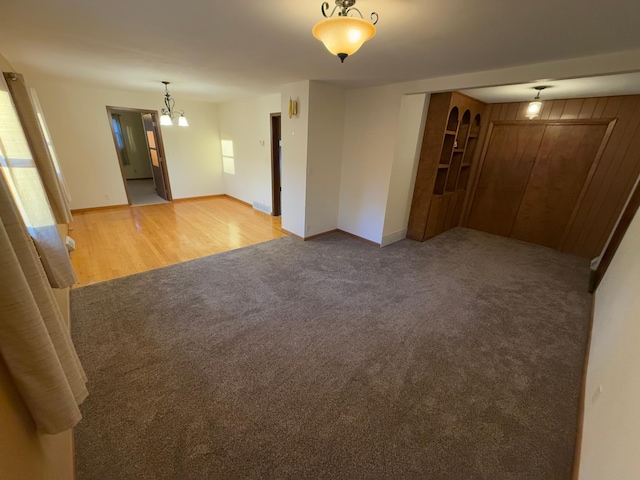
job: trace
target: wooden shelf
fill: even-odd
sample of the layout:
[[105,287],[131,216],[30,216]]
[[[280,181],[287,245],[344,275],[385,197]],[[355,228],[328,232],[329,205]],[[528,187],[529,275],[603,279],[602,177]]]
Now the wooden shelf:
[[448,168],[446,169],[438,169],[436,175],[436,179],[434,187],[433,194],[441,194],[445,192],[446,188],[446,183],[448,175]]
[[442,92],[431,95],[423,139],[408,227],[407,237],[414,240],[423,241],[461,224],[463,204],[469,188],[472,159],[480,141],[481,113],[485,107],[484,103],[457,92]]

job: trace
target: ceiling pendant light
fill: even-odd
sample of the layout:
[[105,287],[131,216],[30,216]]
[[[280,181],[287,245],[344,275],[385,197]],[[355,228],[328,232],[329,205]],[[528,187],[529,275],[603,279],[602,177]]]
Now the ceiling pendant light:
[[[315,38],[323,42],[328,51],[337,56],[344,62],[346,57],[356,52],[363,44],[374,36],[376,32],[376,25],[378,21],[378,15],[374,12],[370,14],[371,22],[365,20],[361,12],[354,6],[357,0],[335,0],[335,8],[327,15],[330,6],[327,1],[322,4],[321,11],[326,20],[322,20],[313,27],[312,32]],[[356,12],[361,18],[350,16],[351,12]],[[333,16],[337,9],[337,17]]]
[[165,108],[161,109],[160,125],[173,125],[173,119],[178,116],[178,125],[185,127],[189,125],[183,111],[178,111],[174,110],[175,101],[170,95],[168,91],[168,85],[171,82],[165,81],[161,81],[165,86],[165,96],[164,100]]
[[541,91],[547,88],[546,86],[537,86],[533,88],[535,88],[538,92],[536,96],[533,101],[529,103],[526,113],[526,117],[531,120],[539,116],[542,107],[542,103],[540,100],[540,95]]

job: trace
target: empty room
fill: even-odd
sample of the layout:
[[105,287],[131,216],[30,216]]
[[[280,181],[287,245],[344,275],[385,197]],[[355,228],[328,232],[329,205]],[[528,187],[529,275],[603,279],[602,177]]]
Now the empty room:
[[0,6],[0,480],[221,479],[355,479],[628,480],[640,478],[639,368],[640,198],[640,4],[626,0],[607,4],[590,0],[534,3],[357,0],[248,2],[242,5],[214,1],[90,2],[27,0]]

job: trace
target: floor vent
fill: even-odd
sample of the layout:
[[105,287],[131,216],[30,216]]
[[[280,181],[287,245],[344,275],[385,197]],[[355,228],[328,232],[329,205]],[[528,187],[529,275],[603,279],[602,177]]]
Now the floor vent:
[[255,209],[263,212],[269,214],[271,213],[271,209],[270,206],[260,202],[254,201],[253,204],[253,208]]

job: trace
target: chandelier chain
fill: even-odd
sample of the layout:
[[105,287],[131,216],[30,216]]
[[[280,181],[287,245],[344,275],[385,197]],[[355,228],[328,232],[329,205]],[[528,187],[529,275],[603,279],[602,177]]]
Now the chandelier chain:
[[[331,18],[335,13],[338,9],[338,16],[344,17],[348,16],[353,12],[357,12],[360,18],[364,19],[364,17],[360,10],[354,6],[357,0],[335,0],[335,5],[333,9],[330,14],[327,14],[330,8],[330,4],[326,1],[322,3],[321,7],[321,11],[324,17]],[[376,25],[378,21],[378,15],[376,12],[372,12],[370,17],[374,25]]]

